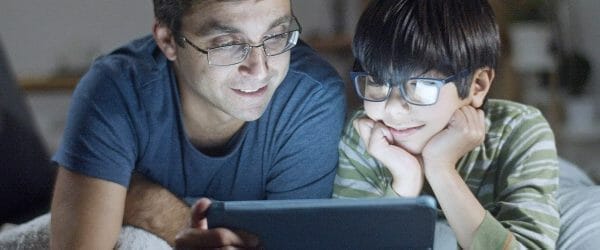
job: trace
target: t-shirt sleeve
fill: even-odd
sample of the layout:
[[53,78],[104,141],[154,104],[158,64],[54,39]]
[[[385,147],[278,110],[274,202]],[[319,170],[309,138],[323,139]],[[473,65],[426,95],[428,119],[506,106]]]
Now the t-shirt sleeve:
[[346,126],[345,130],[339,145],[339,160],[338,167],[334,183],[333,198],[355,198],[378,197],[399,197],[397,193],[391,188],[391,176],[385,167],[367,153],[365,146],[353,126],[353,120],[357,119],[362,115],[362,111],[356,111]]
[[80,81],[72,97],[66,126],[61,145],[51,160],[72,171],[92,177],[114,182],[127,187],[136,157],[137,148],[132,118],[131,99],[131,86],[118,85],[114,80],[115,76],[110,76],[100,65],[95,65]]
[[[506,247],[512,249],[518,248],[535,249],[554,249],[559,231],[559,217],[558,208],[555,196],[558,188],[558,165],[553,133],[548,124],[539,111],[533,109],[523,113],[511,121],[504,132],[507,136],[501,152],[497,159],[499,166],[495,188],[496,201],[492,207],[486,207],[494,217],[488,216],[476,232],[474,243],[489,248]],[[514,236],[514,240],[505,245],[506,242],[496,237],[487,237],[492,234],[506,235],[506,229],[510,232],[509,236]]]
[[[287,114],[281,117],[278,122],[286,120],[285,125],[277,137],[275,159],[268,174],[266,187],[267,199],[331,198],[333,181],[338,158],[337,145],[340,139],[345,113],[345,98],[343,90],[343,84],[337,76],[334,81],[325,84],[318,91],[314,91],[308,96],[297,96],[298,100],[289,100],[290,103],[302,103],[298,105],[289,105],[295,107],[294,110],[288,110]],[[297,84],[304,84],[302,81]]]

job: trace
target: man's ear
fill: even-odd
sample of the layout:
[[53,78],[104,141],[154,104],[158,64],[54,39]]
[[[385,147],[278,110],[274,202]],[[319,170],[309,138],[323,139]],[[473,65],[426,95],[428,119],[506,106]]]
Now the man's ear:
[[483,104],[488,93],[495,76],[495,70],[491,68],[487,67],[483,67],[476,70],[473,76],[470,89],[471,105],[476,108],[480,108]]
[[170,29],[166,26],[162,24],[155,20],[153,27],[153,36],[158,46],[162,51],[168,60],[174,61],[176,58],[177,44]]

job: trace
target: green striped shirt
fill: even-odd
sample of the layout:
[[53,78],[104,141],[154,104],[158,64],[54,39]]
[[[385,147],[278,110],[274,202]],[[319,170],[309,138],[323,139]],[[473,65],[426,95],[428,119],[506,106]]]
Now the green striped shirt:
[[[507,101],[490,99],[485,107],[486,121],[486,137],[484,143],[462,157],[456,167],[459,174],[487,212],[484,220],[475,233],[472,249],[530,249],[534,248],[554,249],[559,231],[559,214],[555,196],[558,186],[558,163],[553,133],[540,111],[533,107]],[[334,198],[351,198],[397,196],[391,187],[392,176],[383,165],[367,153],[365,146],[349,121],[339,146],[340,158],[334,188]],[[364,110],[359,110],[353,114],[351,121],[364,115]],[[434,195],[426,185],[423,190],[423,194]]]

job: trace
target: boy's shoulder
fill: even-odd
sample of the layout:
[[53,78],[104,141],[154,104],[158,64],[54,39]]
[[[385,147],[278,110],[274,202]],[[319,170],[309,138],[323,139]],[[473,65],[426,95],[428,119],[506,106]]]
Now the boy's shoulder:
[[518,119],[529,118],[538,116],[543,117],[541,111],[535,107],[521,103],[516,102],[507,100],[497,99],[489,99],[486,104],[484,108],[485,113],[487,117],[492,123],[502,121]]
[[489,99],[484,108],[486,119],[487,134],[486,138],[493,141],[500,140],[506,140],[509,138],[516,138],[525,136],[536,131],[546,131],[552,134],[550,126],[540,110],[532,106],[508,100],[493,99]]

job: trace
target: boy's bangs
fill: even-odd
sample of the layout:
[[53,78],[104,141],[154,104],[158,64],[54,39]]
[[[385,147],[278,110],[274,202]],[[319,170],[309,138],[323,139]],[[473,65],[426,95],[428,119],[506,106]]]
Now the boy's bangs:
[[442,28],[437,20],[431,23],[427,22],[419,22],[420,4],[412,2],[408,3],[398,3],[394,1],[382,1],[368,9],[365,15],[359,20],[353,45],[353,52],[355,57],[362,65],[363,69],[378,79],[393,82],[402,82],[411,77],[419,76],[431,70],[436,70],[443,74],[452,74],[459,70],[450,60],[453,59],[444,41],[444,36],[436,36],[431,33],[439,33]]
[[[406,82],[409,78],[420,76],[431,70],[436,70],[448,75],[453,72],[452,67],[446,62],[440,62],[435,60],[435,58],[444,58],[435,50],[427,50],[415,53],[409,53],[416,48],[411,48],[409,44],[401,41],[393,41],[391,38],[383,38],[376,42],[387,46],[363,46],[362,49],[355,51],[355,55],[362,68],[361,70],[369,73],[379,81],[384,81],[392,83]],[[410,54],[417,54],[422,56],[417,57]],[[364,36],[369,38],[369,35]]]

